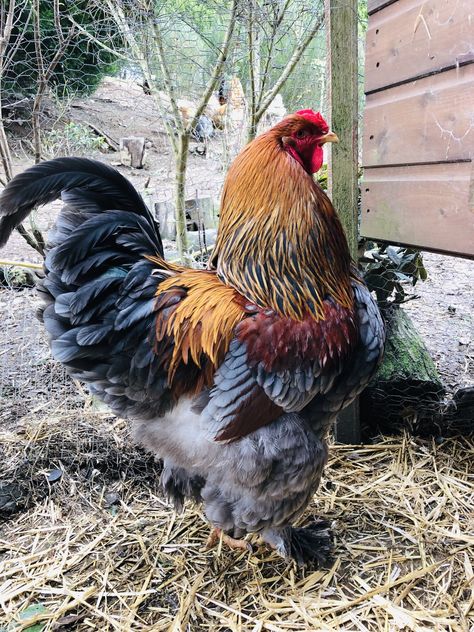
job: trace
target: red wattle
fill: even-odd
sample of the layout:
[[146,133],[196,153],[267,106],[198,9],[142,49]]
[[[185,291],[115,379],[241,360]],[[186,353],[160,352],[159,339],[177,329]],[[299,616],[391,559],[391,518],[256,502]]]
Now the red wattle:
[[287,146],[286,151],[311,175],[312,175],[319,171],[323,163],[323,151],[321,146],[317,145],[308,148],[308,149],[303,156],[292,146]]
[[314,151],[312,155],[311,162],[311,174],[315,174],[321,169],[323,162],[323,150],[321,146],[317,146]]

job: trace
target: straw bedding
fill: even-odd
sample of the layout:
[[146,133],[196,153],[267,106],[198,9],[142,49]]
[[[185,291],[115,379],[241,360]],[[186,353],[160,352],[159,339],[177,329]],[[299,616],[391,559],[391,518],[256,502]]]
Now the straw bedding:
[[318,514],[332,520],[336,537],[334,562],[328,570],[301,569],[281,559],[253,539],[253,553],[228,551],[223,545],[209,551],[204,548],[209,530],[198,508],[190,506],[177,516],[161,497],[158,482],[160,465],[129,442],[125,423],[103,413],[50,410],[47,416],[42,410],[25,418],[12,430],[0,433],[0,517],[0,631],[191,631],[374,631],[440,631],[467,632],[474,629],[474,445],[466,438],[437,441],[416,440],[410,437],[379,438],[376,444],[360,446],[333,446],[324,481],[305,518]]

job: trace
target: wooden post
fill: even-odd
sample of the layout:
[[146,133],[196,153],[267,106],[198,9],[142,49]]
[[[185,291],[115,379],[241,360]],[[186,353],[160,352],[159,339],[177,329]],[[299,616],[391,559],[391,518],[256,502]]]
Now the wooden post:
[[[358,231],[358,65],[357,42],[358,19],[357,0],[326,0],[326,19],[328,39],[328,74],[330,79],[329,94],[331,129],[338,135],[340,142],[330,146],[328,190],[334,205],[342,222],[353,258],[357,259]],[[336,428],[336,437],[339,442],[356,443],[360,441],[360,429],[358,401],[340,413]]]

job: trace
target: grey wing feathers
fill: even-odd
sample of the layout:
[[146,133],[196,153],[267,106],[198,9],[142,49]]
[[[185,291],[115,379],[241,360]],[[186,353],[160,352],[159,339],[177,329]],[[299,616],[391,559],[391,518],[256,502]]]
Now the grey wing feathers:
[[376,302],[365,285],[354,282],[355,303],[359,332],[359,341],[356,349],[352,357],[334,383],[333,388],[323,397],[316,397],[308,406],[306,412],[311,416],[336,413],[351,403],[366,387],[377,368],[382,357],[385,340],[385,327]]
[[267,371],[261,362],[256,364],[249,362],[245,343],[234,338],[222,364],[216,372],[213,387],[196,400],[196,412],[202,412],[202,422],[210,440],[234,440],[276,420],[284,414],[299,413],[310,421],[311,425],[320,432],[324,432],[331,419],[343,408],[353,401],[366,386],[377,367],[382,354],[385,337],[384,326],[376,303],[365,285],[354,281],[355,309],[359,337],[354,351],[346,358],[322,369],[318,360],[280,371]]
[[247,362],[247,353],[244,344],[235,339],[231,343],[229,349],[223,362],[216,372],[214,378],[214,385],[207,395],[206,404],[203,410],[203,421],[209,438],[213,439],[229,426],[235,424],[247,402],[252,400],[260,389]]
[[364,284],[354,282],[355,306],[359,337],[355,349],[349,357],[322,369],[318,360],[280,371],[267,371],[261,362],[253,365],[249,362],[245,343],[234,339],[222,364],[216,372],[214,385],[200,401],[199,407],[203,412],[203,422],[210,439],[233,440],[273,421],[283,414],[299,412],[317,426],[326,427],[326,421],[351,402],[365,387],[376,369],[382,354],[385,336],[383,323],[376,303]]
[[303,409],[316,395],[326,393],[331,387],[338,372],[322,374],[319,362],[315,360],[306,366],[275,372],[266,371],[260,363],[257,369],[257,381],[267,395],[271,399],[286,412],[297,412]]

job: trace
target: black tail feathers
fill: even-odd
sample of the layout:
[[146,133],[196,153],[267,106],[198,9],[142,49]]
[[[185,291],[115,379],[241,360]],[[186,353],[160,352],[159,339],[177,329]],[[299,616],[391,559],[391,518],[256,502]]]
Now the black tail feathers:
[[9,183],[0,196],[0,247],[5,245],[14,229],[21,223],[36,206],[50,202],[63,195],[69,205],[72,201],[80,210],[97,212],[111,210],[128,211],[141,216],[146,220],[154,234],[153,239],[159,250],[158,255],[163,253],[162,244],[157,225],[146,206],[142,198],[129,181],[113,168],[98,161],[83,158],[65,157],[48,161],[32,167],[17,176]]

